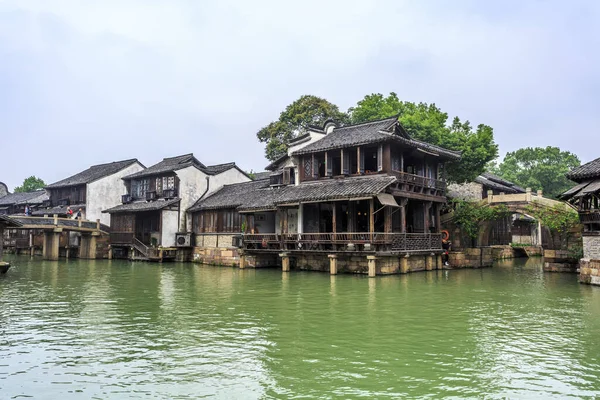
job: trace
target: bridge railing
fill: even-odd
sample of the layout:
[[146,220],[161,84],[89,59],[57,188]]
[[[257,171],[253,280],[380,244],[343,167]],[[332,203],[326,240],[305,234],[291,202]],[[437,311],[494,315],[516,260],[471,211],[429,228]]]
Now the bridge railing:
[[102,231],[107,232],[111,229],[107,225],[101,224],[99,220],[93,221],[81,219],[61,218],[55,215],[51,217],[15,216],[12,218],[20,222],[24,225],[29,227],[36,226],[44,227],[51,226],[71,228],[75,230]]

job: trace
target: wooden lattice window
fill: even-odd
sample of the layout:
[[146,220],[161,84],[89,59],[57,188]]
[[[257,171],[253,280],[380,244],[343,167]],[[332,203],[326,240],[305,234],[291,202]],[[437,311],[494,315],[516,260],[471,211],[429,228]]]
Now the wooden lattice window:
[[304,173],[305,177],[312,177],[312,157],[310,156],[306,156],[308,157],[304,157]]

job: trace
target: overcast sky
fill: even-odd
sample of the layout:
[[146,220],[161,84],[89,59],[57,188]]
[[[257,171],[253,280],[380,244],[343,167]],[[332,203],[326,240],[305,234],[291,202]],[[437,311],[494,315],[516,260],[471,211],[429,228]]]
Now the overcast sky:
[[136,157],[148,167],[166,157],[192,152],[205,164],[235,161],[242,169],[262,170],[265,165],[264,148],[254,133],[277,117],[286,105],[305,93],[322,96],[345,110],[367,94],[396,92],[402,100],[433,102],[452,116],[493,126],[502,154],[522,147],[554,145],[577,154],[585,162],[600,156],[600,22],[600,1],[399,1],[302,0],[298,1],[101,0],[97,1],[0,0],[0,179],[12,189],[32,174],[52,183],[95,164]]

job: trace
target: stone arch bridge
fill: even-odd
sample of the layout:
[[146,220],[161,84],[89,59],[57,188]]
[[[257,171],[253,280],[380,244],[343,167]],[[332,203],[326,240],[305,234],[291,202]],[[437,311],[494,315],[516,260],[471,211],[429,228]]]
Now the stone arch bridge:
[[[61,218],[55,215],[50,217],[46,216],[41,217],[25,216],[11,216],[12,220],[18,222],[21,226],[15,229],[19,230],[40,231],[44,232],[42,251],[43,258],[47,260],[58,260],[59,256],[60,240],[62,234],[72,232],[80,234],[79,249],[79,258],[86,258],[91,259],[96,258],[97,239],[103,236],[107,236],[109,232],[109,227],[105,225],[101,224],[99,220],[93,221],[79,219]],[[29,245],[32,251],[33,246],[29,238]],[[67,257],[69,249],[67,245]]]

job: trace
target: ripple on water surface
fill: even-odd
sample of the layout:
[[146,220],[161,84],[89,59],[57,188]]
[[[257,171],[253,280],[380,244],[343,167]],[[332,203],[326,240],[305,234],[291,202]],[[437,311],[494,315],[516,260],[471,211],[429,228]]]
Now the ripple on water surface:
[[2,398],[204,398],[404,398],[409,397],[484,398],[592,398],[600,395],[600,289],[578,285],[573,275],[544,274],[538,261],[506,263],[484,270],[442,271],[370,279],[359,276],[296,272],[284,274],[276,270],[242,270],[182,264],[161,265],[115,261],[84,261],[52,262],[16,257],[10,273],[0,278],[0,293],[3,303],[0,313],[0,385]]

